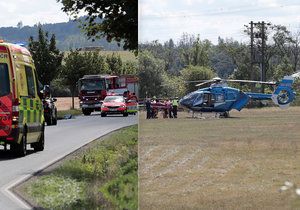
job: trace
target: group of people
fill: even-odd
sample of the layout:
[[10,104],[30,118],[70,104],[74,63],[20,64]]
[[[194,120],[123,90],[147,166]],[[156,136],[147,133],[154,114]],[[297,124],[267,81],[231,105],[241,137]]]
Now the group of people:
[[178,97],[172,99],[168,99],[163,101],[156,99],[156,97],[151,98],[153,99],[148,98],[145,103],[147,114],[146,119],[157,118],[158,118],[158,115],[159,111],[162,111],[163,118],[177,118],[178,102]]

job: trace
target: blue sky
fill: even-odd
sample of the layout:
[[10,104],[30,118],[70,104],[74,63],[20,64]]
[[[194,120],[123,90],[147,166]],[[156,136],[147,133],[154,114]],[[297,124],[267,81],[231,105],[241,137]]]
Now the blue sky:
[[196,35],[199,34],[201,39],[208,39],[217,44],[218,35],[224,38],[233,38],[239,41],[248,41],[248,37],[243,32],[245,24],[249,24],[251,20],[255,22],[262,21],[285,25],[288,29],[294,33],[300,30],[300,1],[298,0],[220,0],[139,0],[139,42],[143,42],[157,40],[163,42],[171,38],[177,41],[183,33],[187,33]]
[[63,22],[68,21],[69,17],[65,13],[61,11],[62,4],[59,3],[55,0],[5,0],[7,1],[2,0],[0,3],[1,12],[0,15],[0,27],[12,26],[16,26],[19,21],[23,21],[23,25],[29,25],[31,26],[39,22],[42,23],[50,23]]

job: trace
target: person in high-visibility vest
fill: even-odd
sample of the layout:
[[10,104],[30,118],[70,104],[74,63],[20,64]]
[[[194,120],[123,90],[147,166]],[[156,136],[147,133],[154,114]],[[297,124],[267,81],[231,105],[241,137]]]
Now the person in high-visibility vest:
[[178,102],[178,97],[177,97],[173,99],[172,102],[173,117],[176,118],[177,118],[177,114]]

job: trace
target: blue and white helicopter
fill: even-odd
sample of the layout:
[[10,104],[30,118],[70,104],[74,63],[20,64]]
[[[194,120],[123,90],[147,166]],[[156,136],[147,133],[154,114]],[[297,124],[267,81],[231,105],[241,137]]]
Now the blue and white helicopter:
[[[294,80],[294,76],[292,75],[290,76],[285,76],[279,84],[275,82],[267,82],[247,80],[229,80],[231,79],[224,80],[217,77],[212,79],[196,85],[196,86],[201,87],[201,86],[210,85],[210,87],[202,88],[190,93],[182,98],[179,102],[182,106],[187,108],[195,112],[214,112],[220,114],[220,116],[227,117],[229,116],[229,111],[235,109],[239,111],[243,109],[248,103],[250,99],[257,100],[271,100],[277,105],[281,108],[287,108],[290,104],[295,98],[295,93],[292,88],[292,85]],[[252,83],[277,86],[273,94],[269,94],[246,92],[242,92],[241,90],[227,86],[227,82]]]

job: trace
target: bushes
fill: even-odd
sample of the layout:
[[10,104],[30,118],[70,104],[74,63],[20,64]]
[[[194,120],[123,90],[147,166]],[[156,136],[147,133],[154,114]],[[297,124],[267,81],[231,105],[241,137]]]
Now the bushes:
[[[137,125],[121,130],[99,142],[95,145],[90,146],[86,151],[65,162],[58,168],[48,175],[43,176],[35,181],[26,188],[27,193],[33,198],[35,202],[43,208],[84,209],[89,209],[106,208],[110,207],[114,209],[137,209],[138,198],[137,194],[138,182],[138,176],[137,171],[138,167],[137,150]],[[60,196],[63,192],[65,196]]]

